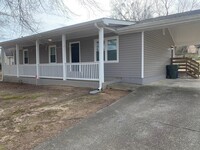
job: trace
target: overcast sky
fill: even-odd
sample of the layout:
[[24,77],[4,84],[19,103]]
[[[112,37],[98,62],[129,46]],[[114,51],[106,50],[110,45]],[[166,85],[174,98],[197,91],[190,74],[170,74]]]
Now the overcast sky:
[[[98,2],[100,9],[101,7],[101,12],[99,9],[98,11],[93,9],[94,11],[89,10],[81,5],[78,1],[79,0],[65,0],[67,5],[73,13],[69,19],[64,17],[45,14],[35,14],[37,19],[40,23],[39,27],[38,32],[41,32],[50,30],[74,24],[96,19],[104,17],[109,17],[110,15],[110,1],[112,0],[95,0]],[[18,38],[22,36],[20,33],[16,33],[16,31],[12,31],[9,27],[5,29],[1,32],[0,42],[1,41],[6,41],[12,39]]]
[[96,0],[99,4],[99,5],[102,10],[103,11],[95,11],[95,13],[92,11],[90,11],[82,6],[77,0],[68,0],[67,2],[67,6],[70,8],[73,13],[75,13],[73,16],[72,14],[70,19],[69,19],[62,17],[55,16],[43,14],[42,16],[41,13],[38,17],[42,20],[41,24],[40,31],[43,31],[53,29],[64,26],[78,23],[83,22],[100,18],[105,17],[109,17],[110,15],[110,0]]

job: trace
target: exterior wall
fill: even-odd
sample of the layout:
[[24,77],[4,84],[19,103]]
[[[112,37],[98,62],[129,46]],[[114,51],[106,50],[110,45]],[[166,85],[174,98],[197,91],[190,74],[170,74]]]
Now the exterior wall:
[[[117,63],[105,63],[105,77],[114,78],[114,77],[121,78],[123,82],[124,81],[126,82],[141,83],[141,33],[130,33],[132,34],[119,35],[119,62]],[[94,62],[94,40],[99,38],[97,37],[99,36],[91,36],[93,37],[89,37],[71,40],[67,42],[67,48],[66,52],[67,58],[67,62],[69,62],[69,54],[70,56],[69,49],[69,43],[71,42],[75,42],[79,41],[80,42],[81,54],[81,62]],[[55,42],[50,44],[40,44],[40,63],[49,63],[49,53],[48,46],[51,45],[56,45],[57,55],[57,63],[62,63],[62,43],[60,40],[59,42]],[[23,49],[28,49],[29,53],[29,60],[30,64],[34,64],[36,60],[35,56],[35,46],[31,46],[33,47],[27,47]],[[20,64],[24,63],[23,62],[23,52],[24,51],[20,50]],[[110,35],[105,35],[105,37],[117,36],[115,35],[117,34],[108,34]]]
[[58,42],[54,42],[47,44],[40,44],[40,52],[39,50],[40,54],[40,63],[49,63],[49,45],[56,45],[56,50],[57,54],[56,52],[57,59],[57,63],[62,63],[62,42],[60,41]]
[[165,35],[163,34],[163,30],[146,31],[144,34],[144,78],[143,82],[144,84],[147,83],[161,79],[164,79],[166,76],[166,64],[167,66],[170,62],[171,51],[168,50],[174,43],[170,34],[168,30],[166,28]]
[[121,35],[119,37],[119,63],[106,63],[105,66],[105,76],[112,77],[121,77],[122,79],[122,81],[129,82],[139,83],[141,79],[141,37],[141,33],[131,33],[133,34],[129,34]]
[[21,64],[23,64],[23,50],[27,49],[28,50],[29,60],[29,64],[35,64],[36,62],[36,53],[35,46],[30,46],[32,47],[25,47],[19,51],[19,59],[20,57],[19,62]]

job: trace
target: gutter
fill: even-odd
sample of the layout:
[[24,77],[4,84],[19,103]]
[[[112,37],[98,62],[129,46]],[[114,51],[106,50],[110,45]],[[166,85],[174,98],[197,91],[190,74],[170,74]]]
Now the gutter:
[[138,32],[142,31],[156,28],[160,28],[168,26],[171,26],[183,23],[188,23],[194,21],[199,21],[200,19],[200,15],[197,15],[199,16],[177,18],[170,19],[158,21],[154,21],[146,23],[137,24],[122,28],[118,29],[117,30],[118,33],[123,34],[129,33],[132,32]]

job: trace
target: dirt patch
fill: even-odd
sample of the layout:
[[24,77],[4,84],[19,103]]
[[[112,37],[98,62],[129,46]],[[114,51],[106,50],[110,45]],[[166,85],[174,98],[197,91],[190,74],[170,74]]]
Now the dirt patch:
[[103,92],[96,95],[92,95],[88,94],[91,89],[87,88],[78,88],[63,86],[39,86],[20,84],[0,83],[0,146],[0,150],[8,149],[23,150],[27,150],[32,148],[39,143],[44,141],[51,137],[60,132],[64,129],[70,127],[86,117],[91,114],[109,105],[120,98],[128,94],[130,92],[126,91],[114,90],[108,89]]

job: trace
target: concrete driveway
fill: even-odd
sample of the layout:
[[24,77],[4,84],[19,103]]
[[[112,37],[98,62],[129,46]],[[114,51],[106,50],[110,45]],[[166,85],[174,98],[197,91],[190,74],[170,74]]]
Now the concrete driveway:
[[137,87],[131,94],[110,106],[104,109],[72,128],[61,133],[55,137],[35,148],[35,150],[200,150],[200,89],[169,87],[150,85],[152,86],[147,86]]

